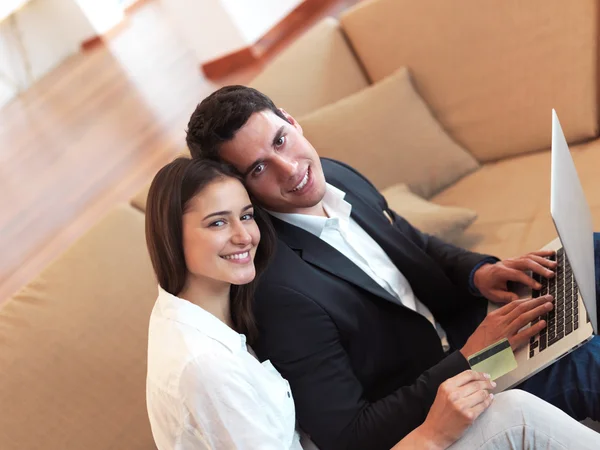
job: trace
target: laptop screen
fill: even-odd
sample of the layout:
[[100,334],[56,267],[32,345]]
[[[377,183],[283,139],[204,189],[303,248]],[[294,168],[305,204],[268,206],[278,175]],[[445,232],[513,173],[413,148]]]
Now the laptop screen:
[[551,179],[551,214],[557,231],[570,263],[595,334],[598,334],[598,325],[596,295],[593,224],[590,209],[578,176],[573,159],[555,111],[552,110],[552,156]]

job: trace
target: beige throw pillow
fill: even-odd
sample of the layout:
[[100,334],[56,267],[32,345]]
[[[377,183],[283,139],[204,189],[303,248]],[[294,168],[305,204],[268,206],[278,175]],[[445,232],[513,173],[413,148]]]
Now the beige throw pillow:
[[430,202],[419,197],[410,191],[408,187],[404,184],[398,184],[380,191],[387,200],[389,208],[393,210],[408,221],[412,225],[421,231],[438,237],[448,242],[455,242],[467,227],[472,224],[477,217],[477,212],[465,208],[441,206]]
[[425,103],[413,88],[408,69],[402,68],[389,77],[358,92],[317,110],[298,119],[305,135],[321,156],[333,158],[349,164],[367,177],[380,189],[402,182],[408,184],[412,191],[427,199],[480,166],[475,158],[450,138],[433,116]]

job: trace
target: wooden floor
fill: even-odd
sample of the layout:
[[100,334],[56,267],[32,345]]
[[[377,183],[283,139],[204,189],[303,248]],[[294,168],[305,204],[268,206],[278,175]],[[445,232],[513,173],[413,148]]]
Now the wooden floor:
[[[156,171],[184,147],[184,131],[191,113],[200,100],[221,85],[248,82],[261,70],[262,62],[215,82],[208,81],[199,73],[199,63],[177,35],[157,1],[149,1],[132,12],[126,23],[105,45],[74,56],[0,111],[0,303],[33,277],[119,202],[126,202],[153,177]],[[325,14],[338,16],[341,11],[360,0],[339,0],[324,9],[322,13],[279,47],[278,52]]]

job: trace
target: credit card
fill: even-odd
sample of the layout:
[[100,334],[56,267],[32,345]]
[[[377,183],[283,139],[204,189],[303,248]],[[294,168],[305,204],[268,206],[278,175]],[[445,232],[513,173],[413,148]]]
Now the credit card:
[[478,372],[488,373],[493,381],[518,367],[509,341],[505,338],[468,357],[467,360],[472,369]]

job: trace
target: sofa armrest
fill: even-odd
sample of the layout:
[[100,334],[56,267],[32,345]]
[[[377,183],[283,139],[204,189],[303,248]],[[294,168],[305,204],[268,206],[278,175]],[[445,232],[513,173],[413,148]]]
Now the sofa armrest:
[[313,27],[287,48],[252,81],[251,86],[270,96],[277,106],[281,107],[294,116],[299,116],[338,100],[367,86],[368,82],[359,64],[339,27],[338,21],[332,18],[326,18]]
[[49,450],[79,449],[96,450],[115,448],[142,450],[155,448],[146,411],[145,390],[148,320],[157,295],[157,286],[145,245],[143,213],[123,204],[117,207],[4,305],[0,311],[0,404],[9,405],[0,416],[0,446],[4,449],[43,448]]

